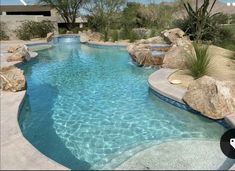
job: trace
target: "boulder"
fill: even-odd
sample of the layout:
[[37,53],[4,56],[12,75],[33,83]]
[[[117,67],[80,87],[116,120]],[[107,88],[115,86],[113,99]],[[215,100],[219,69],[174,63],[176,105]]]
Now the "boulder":
[[179,38],[180,39],[184,38],[185,32],[178,28],[173,28],[175,29],[166,30],[162,32],[161,33],[162,37],[169,43],[177,44],[176,43]]
[[30,54],[26,46],[24,46],[20,48],[7,58],[8,63],[9,62],[16,61],[26,61],[30,60]]
[[142,44],[138,46],[134,45],[132,45],[128,46],[128,51],[133,61],[139,66],[144,66],[146,67],[160,65],[162,64],[163,60],[162,56],[156,57],[158,56],[153,57],[151,49],[150,50],[149,45],[144,45]]
[[91,41],[101,41],[102,37],[102,34],[97,32],[93,32],[89,30],[88,31],[84,31],[79,33],[80,37],[80,42],[83,43],[87,43]]
[[235,111],[235,84],[234,82],[224,81],[215,80],[214,78],[207,76],[205,76],[201,78],[197,80],[196,80],[189,85],[188,90],[183,98],[184,101],[191,107],[196,110],[200,112],[204,115],[212,119],[221,119],[228,115],[233,114]]
[[10,47],[9,48],[7,51],[9,53],[13,53],[17,51],[18,49],[22,48],[22,45],[19,45]]
[[49,32],[48,34],[47,32],[47,37],[46,38],[47,42],[49,42],[53,39],[54,33],[55,32]]
[[186,68],[185,57],[184,57],[186,53],[186,52],[183,48],[183,47],[174,46],[167,52],[166,52],[163,62],[162,68],[163,66],[163,68],[180,69],[184,69]]
[[1,69],[0,72],[0,77],[1,81],[0,88],[2,90],[15,92],[25,90],[26,88],[26,82],[25,78],[23,74],[23,71],[19,69],[14,66],[9,66],[11,67],[6,67]]

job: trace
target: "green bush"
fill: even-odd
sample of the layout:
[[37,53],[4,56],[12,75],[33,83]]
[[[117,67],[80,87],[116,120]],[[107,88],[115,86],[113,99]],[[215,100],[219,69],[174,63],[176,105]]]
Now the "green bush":
[[192,76],[196,79],[197,79],[207,74],[208,72],[208,70],[211,59],[208,53],[208,47],[210,46],[205,45],[193,44],[195,51],[195,53],[192,53],[188,55],[186,55],[186,66],[187,68],[190,72]]
[[111,36],[113,42],[120,40],[119,39],[119,34],[118,30],[113,30]]
[[45,21],[45,20],[40,22],[32,21],[27,21],[23,22],[21,26],[19,26],[16,30],[17,37],[22,40],[29,40],[33,38],[45,38],[47,35],[47,33],[52,32],[54,30],[54,26],[53,25],[50,21]]
[[217,37],[213,42],[213,44],[214,44],[223,48],[229,49],[230,50],[235,51],[235,26],[225,25],[227,26],[221,26],[220,30]]
[[0,40],[9,40],[9,38],[6,33],[5,30],[5,23],[1,22],[0,25]]
[[154,37],[156,34],[156,30],[155,29],[151,29],[150,37]]
[[61,34],[66,34],[67,30],[66,28],[62,28],[62,27],[58,29],[60,35]]
[[138,41],[138,35],[133,31],[130,32],[130,38],[129,36],[130,43],[132,43],[136,41],[137,39]]
[[231,17],[231,24],[235,24],[235,14],[232,14]]

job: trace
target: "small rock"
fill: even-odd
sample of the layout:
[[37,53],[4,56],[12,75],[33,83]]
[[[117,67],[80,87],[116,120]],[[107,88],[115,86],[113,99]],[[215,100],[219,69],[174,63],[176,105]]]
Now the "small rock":
[[14,66],[9,66],[11,67],[6,67],[1,69],[0,72],[0,77],[1,81],[0,88],[1,89],[5,91],[10,91],[14,92],[21,91],[26,89],[26,81],[22,70],[19,69]]
[[234,113],[235,111],[235,84],[234,82],[224,81],[215,80],[214,78],[207,76],[205,76],[201,78],[197,80],[196,80],[190,84],[188,90],[183,98],[184,101],[191,107],[196,110],[200,112],[204,115],[210,118],[215,119],[222,119],[226,116]]

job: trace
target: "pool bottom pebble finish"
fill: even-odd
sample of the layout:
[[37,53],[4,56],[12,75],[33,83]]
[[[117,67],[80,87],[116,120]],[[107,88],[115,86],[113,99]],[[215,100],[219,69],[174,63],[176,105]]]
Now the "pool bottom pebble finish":
[[218,124],[210,120],[205,118],[180,109],[165,102],[156,97],[149,89],[147,81],[149,75],[155,71],[154,69],[140,68],[132,64],[131,60],[126,50],[115,48],[101,48],[73,43],[58,43],[53,48],[37,52],[39,53],[38,58],[20,66],[25,72],[28,85],[27,94],[20,115],[19,122],[24,135],[36,148],[47,156],[56,161],[71,169],[98,169],[102,168],[114,159],[119,158],[112,166],[115,167],[137,152],[146,148],[146,144],[159,143],[169,140],[180,139],[194,139],[219,141],[221,135],[225,132],[225,128]]

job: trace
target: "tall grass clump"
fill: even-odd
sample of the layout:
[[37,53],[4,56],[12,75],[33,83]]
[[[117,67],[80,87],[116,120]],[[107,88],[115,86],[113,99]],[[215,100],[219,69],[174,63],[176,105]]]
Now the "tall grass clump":
[[186,65],[187,69],[191,72],[191,75],[196,79],[197,79],[207,74],[208,72],[209,66],[211,59],[208,53],[208,50],[209,46],[207,45],[202,45],[194,43],[193,45],[195,52],[188,55],[186,55]]

